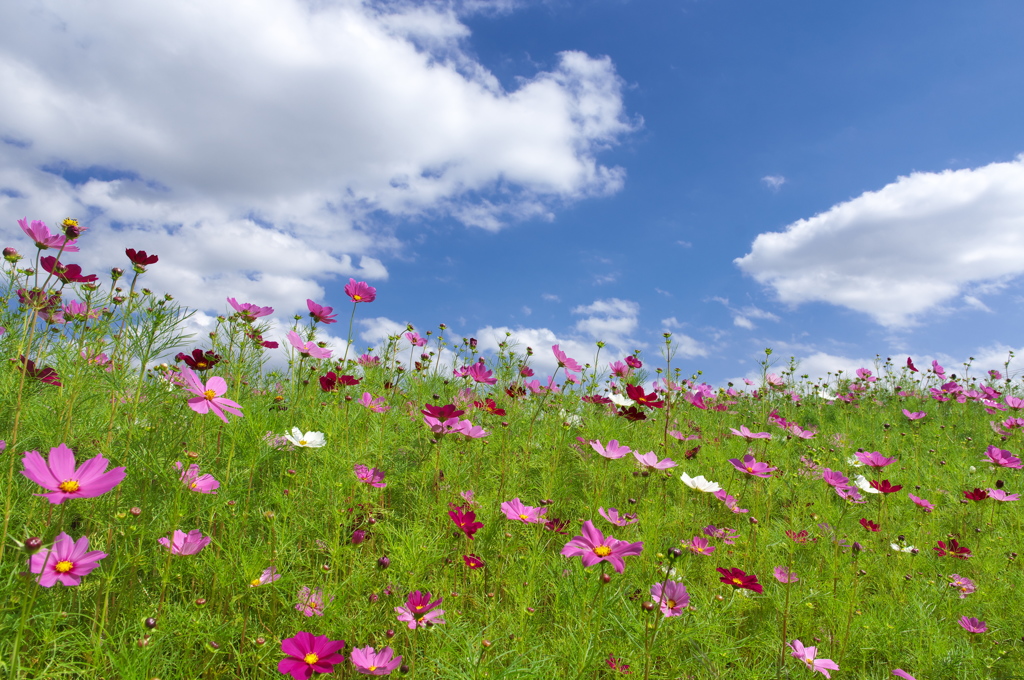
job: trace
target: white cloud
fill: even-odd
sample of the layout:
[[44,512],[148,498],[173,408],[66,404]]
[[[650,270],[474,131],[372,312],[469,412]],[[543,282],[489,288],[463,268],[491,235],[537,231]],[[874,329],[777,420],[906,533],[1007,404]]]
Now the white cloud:
[[875,192],[868,192],[816,216],[789,224],[784,232],[760,233],[748,254],[734,262],[759,282],[772,287],[781,301],[794,305],[818,300],[868,314],[878,323],[890,327],[910,326],[921,321],[923,316],[962,294],[974,296],[994,291],[1024,272],[1024,155],[1011,162],[995,163],[978,168],[936,173],[915,172]]
[[762,177],[761,181],[772,191],[778,191],[781,187],[787,181],[785,177],[780,175],[770,175]]
[[544,293],[540,296],[543,300],[553,302],[560,302],[560,297],[557,295],[548,293]]
[[[242,0],[139,3],[126,0],[51,0],[39,6],[0,2],[0,204],[5,214],[52,220],[74,215],[91,226],[79,262],[88,268],[115,265],[96,251],[119,252],[126,246],[158,251],[168,288],[188,305],[212,310],[229,294],[283,307],[296,297],[322,294],[318,280],[340,277],[386,278],[380,257],[403,247],[374,216],[379,210],[392,216],[449,215],[470,225],[497,230],[510,220],[549,216],[564,203],[616,192],[623,184],[624,170],[599,164],[597,156],[638,125],[624,116],[621,82],[610,59],[563,51],[548,70],[525,75],[510,92],[463,48],[469,31],[456,12],[507,12],[517,4],[510,0],[464,0],[458,3],[379,3],[363,0],[311,3],[300,0]],[[15,225],[3,223],[0,236],[20,235]]]
[[755,324],[746,317],[741,315],[737,315],[733,317],[733,321],[734,325],[748,330],[751,330],[755,328]]
[[572,314],[589,315],[579,320],[574,327],[577,332],[587,335],[598,341],[603,341],[621,348],[637,344],[631,337],[638,325],[639,304],[633,301],[611,298],[596,301],[589,305],[572,308]]

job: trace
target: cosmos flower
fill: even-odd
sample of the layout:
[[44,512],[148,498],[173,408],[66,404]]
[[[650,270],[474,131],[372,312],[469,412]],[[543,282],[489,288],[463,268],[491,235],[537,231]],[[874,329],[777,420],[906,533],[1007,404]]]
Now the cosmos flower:
[[357,282],[354,278],[350,278],[349,283],[344,287],[344,291],[354,303],[369,303],[374,301],[376,297],[376,289],[364,282]]
[[800,580],[794,572],[788,572],[783,566],[778,566],[773,570],[773,574],[777,581],[783,584],[793,583]]
[[617,508],[609,508],[606,510],[600,506],[598,514],[602,517],[614,525],[622,527],[636,523],[638,521],[636,513],[626,513],[620,516]]
[[60,504],[69,499],[97,497],[109,491],[119,484],[125,478],[125,467],[118,467],[107,471],[108,460],[99,454],[76,467],[75,455],[67,445],[62,443],[58,446],[50,449],[48,461],[44,460],[38,451],[30,451],[25,453],[22,461],[24,468],[22,475],[51,492],[35,495],[45,497],[53,504]]
[[892,675],[903,679],[904,680],[916,680],[915,678],[905,671],[897,668],[892,671]]
[[379,652],[375,652],[373,647],[368,646],[364,648],[353,648],[350,657],[353,665],[359,673],[370,675],[387,675],[400,666],[403,656],[393,657],[394,651],[391,647],[386,647]]
[[948,546],[944,541],[939,540],[937,546],[933,549],[939,557],[949,555],[957,558],[967,560],[971,555],[971,550],[965,546],[961,546],[956,539],[950,539]]
[[314,674],[325,674],[333,672],[333,666],[344,662],[344,657],[337,652],[345,646],[345,640],[334,641],[325,636],[315,636],[307,632],[299,632],[294,637],[282,639],[281,649],[288,657],[279,661],[278,671],[283,674],[292,676],[293,680],[307,680]]
[[227,298],[227,301],[239,315],[243,321],[250,323],[256,319],[262,317],[267,316],[273,313],[274,309],[270,307],[262,307],[249,303],[238,303],[235,298]]
[[97,568],[99,561],[108,555],[100,551],[87,552],[90,540],[84,536],[75,541],[66,533],[60,532],[51,547],[41,549],[29,558],[29,572],[40,575],[37,581],[41,586],[49,588],[59,582],[65,586],[76,586],[80,584],[81,578]]
[[1008,451],[989,445],[985,453],[987,457],[987,461],[997,466],[1015,469],[1022,469],[1022,464],[1021,459],[1014,456]]
[[978,634],[987,632],[987,626],[985,622],[973,617],[962,616],[958,621],[959,625],[964,628],[968,632],[974,634]]
[[772,472],[779,468],[768,465],[768,463],[756,461],[755,456],[748,454],[743,457],[742,461],[738,459],[729,459],[729,462],[738,470],[756,477],[765,478],[770,478]]
[[680,542],[683,548],[691,551],[692,553],[700,555],[709,556],[716,550],[716,547],[711,545],[704,537],[694,536],[690,542],[682,541]]
[[889,458],[884,456],[878,452],[858,452],[853,455],[860,463],[872,467],[881,468],[896,462],[897,458]]
[[564,367],[567,371],[571,371],[579,373],[583,372],[583,367],[575,360],[567,356],[565,352],[561,351],[558,344],[552,346],[552,351],[555,357],[559,367]]
[[1003,490],[991,488],[987,490],[988,497],[994,500],[1004,502],[1015,501],[1019,500],[1020,496],[1019,494],[1010,494]]
[[309,315],[316,321],[326,324],[337,323],[336,315],[333,314],[333,308],[319,305],[311,299],[307,299],[307,307],[309,311]]
[[300,447],[313,448],[319,448],[325,446],[326,442],[324,433],[313,431],[304,433],[297,427],[293,427],[290,434],[283,435],[292,445]]
[[50,233],[48,226],[43,221],[37,220],[32,220],[30,224],[27,218],[18,219],[18,224],[22,229],[35,243],[38,249],[43,250],[51,248],[59,249],[63,248],[63,252],[78,252],[79,248],[74,245],[75,240],[68,240],[63,236]]
[[476,513],[470,510],[466,510],[461,507],[457,507],[447,513],[455,524],[469,539],[473,539],[476,532],[485,525],[481,522],[476,521]]
[[463,555],[463,559],[466,566],[471,569],[476,569],[484,567],[485,563],[479,557],[474,554],[470,554],[466,555]]
[[732,586],[737,589],[748,589],[758,593],[763,593],[763,587],[759,584],[756,576],[745,572],[737,568],[715,568],[721,575],[720,581]]
[[277,573],[273,565],[263,571],[259,577],[252,579],[249,584],[250,587],[257,587],[271,583],[281,578],[281,574]]
[[618,540],[610,536],[605,537],[603,533],[594,527],[591,521],[587,520],[583,523],[581,535],[575,537],[564,546],[561,552],[562,556],[571,557],[580,556],[584,567],[588,567],[603,561],[609,562],[618,573],[623,573],[625,564],[624,557],[632,555],[639,555],[643,550],[643,542],[636,542],[632,543]]
[[318,616],[323,616],[325,606],[334,600],[334,596],[330,596],[329,600],[325,601],[322,589],[318,588],[314,590],[305,586],[300,589],[298,596],[298,603],[293,607],[307,617]]
[[692,489],[703,492],[712,493],[719,491],[722,487],[718,484],[705,479],[703,475],[691,478],[684,472],[681,476],[682,482]]
[[652,470],[664,470],[678,466],[675,462],[668,458],[660,460],[654,452],[650,452],[643,454],[633,451],[633,455],[642,467]]
[[665,617],[672,617],[681,615],[683,610],[689,605],[690,597],[684,585],[678,582],[669,580],[663,583],[655,583],[649,591]]
[[359,480],[372,486],[378,488],[384,488],[387,484],[382,481],[386,474],[376,468],[371,468],[361,464],[355,464],[353,468],[356,475]]
[[547,513],[547,508],[528,506],[522,503],[518,497],[510,501],[502,503],[500,507],[507,518],[525,523],[539,523],[543,521],[543,515]]
[[181,472],[179,479],[186,487],[195,492],[207,494],[215,494],[221,483],[210,474],[199,475],[199,466],[196,464],[190,464],[187,469],[183,470],[183,464],[179,461],[174,463],[174,467]]
[[730,428],[731,433],[735,436],[742,437],[749,440],[758,439],[771,439],[772,437],[770,433],[766,432],[760,432],[756,433],[752,432],[745,426],[741,424],[740,429]]
[[431,602],[431,593],[417,590],[408,596],[405,606],[401,607],[395,607],[394,611],[398,613],[397,620],[408,623],[408,628],[412,630],[429,625],[442,624],[446,622],[440,618],[445,612],[437,608],[444,599],[440,597]]
[[932,512],[934,508],[934,505],[928,501],[924,499],[908,493],[910,500],[920,507],[924,509],[925,512]]
[[319,347],[315,341],[304,341],[296,331],[290,331],[287,336],[289,343],[298,351],[300,355],[318,359],[323,358],[330,358],[332,354],[331,350]]
[[958,589],[960,599],[964,599],[968,595],[974,593],[976,590],[976,585],[971,579],[961,576],[958,574],[952,574],[949,578],[951,579],[949,585]]
[[162,537],[158,539],[158,543],[169,549],[172,555],[193,555],[198,553],[207,545],[211,542],[211,538],[203,535],[200,529],[195,529],[186,534],[179,530],[174,530],[172,538]]
[[928,415],[924,412],[912,412],[907,409],[903,409],[902,412],[908,420],[913,421],[922,419]]
[[822,673],[826,678],[830,678],[829,670],[838,670],[839,666],[831,659],[819,659],[815,658],[817,650],[815,646],[805,647],[798,638],[789,644],[792,650],[791,655],[803,662],[810,671]]
[[646,393],[642,387],[637,385],[626,384],[626,393],[628,398],[639,405],[650,408],[662,408],[664,405],[664,401],[657,398],[657,392]]
[[599,440],[592,440],[588,442],[592,449],[603,457],[610,459],[618,459],[623,457],[632,451],[629,447],[624,445],[620,445],[618,441],[613,439],[608,442],[607,446],[603,445]]
[[212,412],[226,423],[228,422],[225,412],[239,417],[243,416],[240,404],[221,396],[227,391],[227,383],[222,377],[214,376],[204,385],[195,372],[186,367],[181,370],[185,389],[196,396],[188,401],[189,407],[194,411],[201,414]]

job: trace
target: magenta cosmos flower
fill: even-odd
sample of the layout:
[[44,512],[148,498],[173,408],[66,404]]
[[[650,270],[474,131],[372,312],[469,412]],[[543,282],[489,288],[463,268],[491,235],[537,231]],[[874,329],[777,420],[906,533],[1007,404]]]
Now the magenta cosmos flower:
[[695,536],[692,540],[688,542],[684,540],[680,542],[683,548],[690,550],[692,553],[700,555],[709,556],[717,549],[713,546],[703,537]]
[[353,648],[350,657],[353,665],[359,673],[371,675],[388,675],[401,664],[402,656],[393,657],[395,651],[389,646],[376,653],[373,647],[368,646],[364,648]]
[[987,491],[988,497],[997,501],[1015,501],[1019,500],[1020,496],[1019,494],[1012,494],[1003,490],[990,488]]
[[592,525],[592,521],[588,520],[582,524],[582,534],[573,538],[562,548],[561,555],[568,557],[580,556],[584,567],[588,567],[603,561],[610,563],[618,573],[623,573],[625,564],[624,556],[640,555],[644,547],[642,542],[630,542],[618,540],[610,536],[606,536]]
[[592,449],[603,457],[610,459],[618,459],[623,457],[631,451],[630,447],[624,445],[620,445],[618,441],[613,439],[609,441],[607,445],[603,445],[599,440],[592,440],[588,442]]
[[614,525],[622,527],[636,523],[638,521],[636,513],[626,513],[621,516],[616,508],[609,508],[606,510],[600,506],[598,513],[602,517]]
[[222,377],[216,376],[210,378],[205,385],[199,378],[196,373],[186,366],[182,371],[185,389],[196,396],[188,401],[189,407],[194,411],[200,414],[212,412],[226,423],[228,422],[225,412],[238,417],[243,417],[241,406],[237,403],[221,396],[227,391],[227,383]]
[[441,617],[445,611],[437,608],[444,600],[440,596],[436,601],[431,601],[431,593],[423,592],[417,590],[409,595],[404,607],[395,607],[394,611],[398,614],[397,620],[408,623],[409,630],[430,625],[446,623]]
[[557,344],[552,346],[552,351],[555,357],[559,367],[563,367],[568,371],[580,373],[583,369],[577,361],[571,358],[569,358],[565,352],[560,350],[560,346]]
[[279,661],[278,669],[280,673],[291,676],[296,680],[307,680],[315,673],[324,674],[333,672],[333,666],[344,661],[344,657],[337,652],[345,646],[345,640],[334,641],[325,636],[315,636],[307,632],[299,632],[295,636],[281,640],[281,649],[288,657]]
[[1012,455],[1011,452],[989,445],[985,453],[987,457],[987,461],[998,466],[1015,469],[1022,469],[1022,463],[1020,459]]
[[748,589],[758,593],[763,593],[763,586],[759,584],[756,575],[752,574],[748,574],[743,570],[736,568],[715,568],[721,575],[720,581],[732,586],[737,589]]
[[968,632],[974,634],[984,633],[987,632],[987,626],[985,622],[973,617],[962,616],[957,623]]
[[376,289],[364,282],[357,282],[354,278],[350,278],[349,283],[344,287],[344,291],[354,303],[366,303],[373,302],[376,297]]
[[856,459],[865,465],[872,467],[881,468],[896,462],[897,458],[889,458],[884,456],[879,452],[857,452],[855,455]]
[[353,467],[355,474],[360,481],[376,488],[385,488],[387,485],[383,480],[385,473],[376,468],[371,468],[365,465],[359,464],[355,464]]
[[756,433],[752,432],[745,426],[741,426],[738,430],[734,428],[730,428],[731,433],[736,436],[742,437],[749,440],[754,439],[772,439],[771,434],[767,432],[762,432]]
[[892,675],[903,679],[904,680],[916,680],[916,678],[905,671],[901,669],[897,668],[897,669],[892,670]]
[[270,315],[275,311],[272,307],[263,307],[250,303],[238,303],[235,298],[227,298],[227,301],[235,311],[239,313],[240,317],[247,322],[251,322],[258,318]]
[[305,586],[300,589],[298,596],[299,602],[293,607],[307,617],[318,616],[324,616],[324,606],[335,599],[332,595],[326,602],[321,588],[311,589]]
[[829,670],[838,670],[839,666],[831,659],[819,659],[815,658],[817,649],[813,646],[805,647],[800,640],[795,640],[789,644],[792,650],[791,655],[803,662],[809,670],[822,673],[826,678],[830,678]]
[[502,503],[500,507],[507,518],[525,523],[539,523],[543,521],[543,515],[547,513],[547,508],[529,506],[522,503],[518,497],[510,501]]
[[665,470],[676,466],[677,464],[672,460],[668,458],[660,460],[654,452],[649,452],[645,454],[640,454],[635,451],[632,453],[640,465],[647,469],[654,470]]
[[37,495],[48,498],[52,504],[62,504],[66,499],[98,497],[116,486],[125,478],[125,467],[117,467],[107,472],[108,460],[98,455],[84,462],[81,466],[76,468],[75,456],[71,449],[62,443],[50,450],[48,462],[44,460],[37,450],[26,452],[22,460],[24,469],[21,474],[51,492]]
[[194,555],[201,551],[206,545],[210,543],[211,538],[203,535],[200,530],[196,529],[191,531],[187,534],[179,530],[174,530],[172,540],[165,537],[158,538],[158,542],[165,547],[170,549],[171,553],[177,555]]
[[216,489],[220,487],[220,483],[210,474],[199,475],[199,466],[196,464],[191,464],[183,471],[183,464],[180,462],[175,462],[174,467],[181,472],[180,479],[181,483],[193,491],[206,494],[216,494]]
[[310,316],[316,321],[326,324],[337,323],[336,315],[333,315],[333,307],[322,306],[310,299],[307,299],[307,306]]
[[469,539],[473,539],[473,535],[484,526],[482,522],[477,522],[475,512],[456,505],[453,510],[449,511],[448,515],[459,529],[466,534]]
[[664,617],[680,616],[689,603],[690,597],[684,585],[670,580],[663,583],[655,583],[650,590],[652,596],[659,605]]
[[768,463],[756,461],[755,455],[748,454],[743,457],[742,461],[738,459],[729,459],[729,462],[738,470],[756,477],[765,478],[771,477],[771,473],[779,468],[768,465]]
[[60,532],[50,548],[44,548],[31,556],[29,562],[31,573],[40,575],[37,581],[41,586],[49,588],[59,582],[65,586],[76,586],[80,584],[81,578],[97,568],[99,561],[108,555],[100,551],[87,552],[89,544],[88,538],[84,536],[75,541],[66,533]]
[[910,500],[923,509],[927,512],[932,512],[934,505],[930,502],[924,499],[908,493]]

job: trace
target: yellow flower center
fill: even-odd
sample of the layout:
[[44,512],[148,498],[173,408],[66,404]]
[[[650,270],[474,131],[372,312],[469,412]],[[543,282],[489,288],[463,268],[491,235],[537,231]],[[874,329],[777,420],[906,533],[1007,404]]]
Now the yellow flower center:
[[261,583],[259,578],[254,578],[249,584],[253,587],[257,587],[262,584]]
[[519,516],[521,520],[526,520],[528,519],[528,515],[526,514],[520,514]]
[[733,579],[733,583],[738,586],[742,586],[744,584],[743,583],[741,579],[737,577],[736,577],[734,578]]
[[208,400],[213,400],[217,395],[215,391],[211,389],[203,391],[203,396]]
[[754,470],[752,466],[748,466],[745,468],[748,472],[752,473]]
[[192,482],[190,485],[190,489],[195,489],[197,486],[197,482]]
[[66,480],[61,482],[58,487],[60,491],[67,493],[73,493],[79,490],[80,488],[78,481],[74,480]]
[[601,545],[594,548],[593,552],[597,555],[601,557],[606,557],[612,553],[612,549],[607,546]]
[[375,666],[372,666],[368,667],[368,670],[372,672],[373,671],[375,671],[377,667]]
[[73,563],[67,560],[63,560],[58,562],[55,566],[55,570],[60,573],[67,573],[73,569]]
[[676,603],[675,601],[670,599],[671,600],[667,600],[665,604],[671,609],[676,607]]
[[353,299],[358,302],[359,300],[360,302],[362,298],[363,297],[357,294],[358,295],[353,295]]
[[307,444],[307,440],[303,439],[300,439],[298,443],[299,443],[300,446],[306,446]]
[[309,653],[302,659],[308,664],[313,665],[319,661],[319,657],[314,653]]

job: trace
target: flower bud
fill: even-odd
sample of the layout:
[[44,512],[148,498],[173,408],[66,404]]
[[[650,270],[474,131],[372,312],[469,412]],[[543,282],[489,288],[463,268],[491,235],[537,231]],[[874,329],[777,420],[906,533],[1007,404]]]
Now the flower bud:
[[29,554],[33,554],[42,548],[43,544],[42,540],[38,537],[29,537],[24,543],[24,550]]
[[266,642],[265,638],[261,637],[257,637],[254,641],[256,645],[261,646],[265,644]]
[[137,507],[132,507],[129,511],[129,512],[133,517],[137,517],[141,515],[142,513],[142,509],[136,506]]
[[396,633],[394,629],[388,629],[385,633],[386,638],[390,639],[394,637]]
[[654,603],[650,601],[647,601],[643,602],[641,606],[642,606],[643,610],[648,611],[653,611],[655,607]]
[[111,268],[111,278],[115,281],[122,277],[124,273],[124,269],[117,267]]
[[157,626],[157,621],[154,617],[149,617],[144,620],[144,626],[149,629],[155,629]]
[[3,250],[3,256],[6,261],[12,264],[17,262],[23,258],[14,247],[5,247]]

